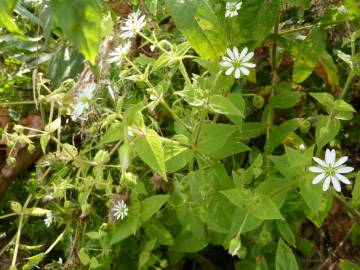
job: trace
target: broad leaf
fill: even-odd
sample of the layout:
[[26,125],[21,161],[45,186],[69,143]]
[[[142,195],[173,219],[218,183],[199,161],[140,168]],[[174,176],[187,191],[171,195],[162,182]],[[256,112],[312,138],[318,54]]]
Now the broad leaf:
[[97,55],[98,49],[101,39],[101,9],[96,0],[52,0],[50,3],[54,18],[66,36],[84,55],[85,57],[90,63],[95,64],[95,60]]
[[276,270],[289,270],[289,269],[293,270],[297,270],[299,269],[295,256],[290,248],[284,243],[282,239],[279,239],[278,245],[276,253]]
[[162,144],[159,136],[154,130],[148,129],[143,137],[139,137],[135,142],[136,151],[140,158],[155,171],[161,175],[165,180],[167,179],[166,175],[165,162],[163,145]]
[[211,7],[205,0],[167,0],[171,15],[174,20],[177,27],[186,37],[192,46],[201,57],[213,59],[223,54],[227,46],[227,41],[224,29]]

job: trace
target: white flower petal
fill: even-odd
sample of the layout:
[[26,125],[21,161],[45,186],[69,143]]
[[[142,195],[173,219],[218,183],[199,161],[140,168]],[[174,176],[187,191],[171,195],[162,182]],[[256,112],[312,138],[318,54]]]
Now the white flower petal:
[[334,163],[334,167],[337,167],[342,165],[348,160],[348,156],[344,156],[339,159]]
[[249,73],[250,73],[248,69],[244,67],[240,67],[241,72],[245,75],[249,75]]
[[336,157],[336,151],[334,149],[332,150],[327,149],[325,155],[325,160],[328,165],[332,167],[334,164]]
[[229,67],[233,66],[233,63],[226,61],[221,61],[220,64],[222,67]]
[[235,72],[235,77],[236,79],[240,78],[241,72],[240,73],[240,68],[237,68]]
[[329,175],[325,180],[323,184],[323,191],[327,191],[329,188],[331,182],[331,178]]
[[335,175],[337,179],[339,179],[342,183],[347,184],[351,184],[351,181],[346,177],[340,174],[336,173]]
[[245,56],[242,60],[244,61],[242,62],[247,62],[248,61],[254,56],[254,52],[251,52]]
[[248,48],[246,47],[245,46],[241,52],[239,59],[241,59],[245,57],[248,51]]
[[239,53],[237,48],[235,47],[233,47],[233,50],[234,58],[237,59],[239,58]]
[[347,166],[346,167],[342,167],[336,168],[336,173],[340,174],[349,173],[353,171],[354,169],[353,167]]
[[234,55],[230,48],[227,48],[227,53],[232,61],[233,59],[234,61]]
[[311,166],[307,169],[309,169],[309,171],[316,173],[323,173],[326,171],[322,168],[314,166]]
[[256,67],[256,64],[252,63],[245,62],[247,63],[242,63],[243,66],[247,67],[252,68]]
[[341,188],[339,180],[335,177],[333,176],[331,176],[332,183],[334,187],[334,188],[337,192],[341,192]]
[[321,160],[320,158],[314,157],[313,156],[313,160],[320,165],[324,167],[328,167],[325,161]]
[[230,67],[230,68],[226,70],[225,74],[228,75],[229,75],[234,71],[234,67]]
[[325,178],[326,174],[327,173],[322,173],[318,175],[313,179],[312,184],[317,184],[319,183]]

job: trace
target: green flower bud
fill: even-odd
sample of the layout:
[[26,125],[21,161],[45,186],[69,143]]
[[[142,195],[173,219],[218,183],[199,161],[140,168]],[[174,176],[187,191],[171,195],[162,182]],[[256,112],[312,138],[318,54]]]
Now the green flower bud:
[[308,132],[311,127],[311,122],[307,120],[303,121],[302,121],[300,125],[300,131],[304,134]]
[[259,109],[263,107],[264,103],[265,102],[263,97],[258,95],[256,95],[255,97],[254,95],[253,102],[254,107]]
[[16,159],[13,157],[8,157],[6,161],[7,163],[7,165],[12,166],[16,164]]
[[231,254],[233,256],[237,255],[241,247],[241,242],[239,238],[234,238],[230,241],[229,248],[229,254]]
[[35,147],[33,144],[29,144],[27,148],[29,152],[30,153],[34,153]]
[[272,237],[269,231],[265,230],[262,230],[259,236],[258,243],[260,246],[264,246],[268,244],[268,243],[272,241]]
[[163,268],[167,268],[168,267],[168,263],[166,259],[164,259],[160,261],[160,267]]
[[238,252],[237,255],[240,259],[245,259],[247,255],[247,248],[242,246]]

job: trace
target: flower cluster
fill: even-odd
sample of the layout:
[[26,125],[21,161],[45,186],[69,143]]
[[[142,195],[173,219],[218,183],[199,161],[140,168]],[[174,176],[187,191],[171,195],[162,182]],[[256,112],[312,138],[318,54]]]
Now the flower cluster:
[[324,191],[328,190],[331,182],[336,191],[340,192],[341,190],[340,182],[347,184],[351,184],[350,180],[342,174],[350,173],[355,169],[349,166],[345,166],[345,162],[348,160],[348,156],[343,156],[336,161],[336,151],[327,149],[325,153],[325,161],[313,156],[313,160],[320,166],[313,166],[309,167],[309,171],[319,174],[313,179],[312,184],[317,184],[323,181],[323,189]]
[[241,74],[242,73],[249,76],[250,72],[248,68],[253,68],[256,66],[254,63],[250,63],[249,61],[254,55],[253,51],[248,53],[248,47],[244,47],[240,54],[238,50],[235,46],[233,49],[227,48],[227,52],[228,56],[224,56],[222,57],[222,61],[220,63],[221,66],[227,68],[226,72],[224,73],[227,75],[234,73],[234,77],[237,79],[240,78]]

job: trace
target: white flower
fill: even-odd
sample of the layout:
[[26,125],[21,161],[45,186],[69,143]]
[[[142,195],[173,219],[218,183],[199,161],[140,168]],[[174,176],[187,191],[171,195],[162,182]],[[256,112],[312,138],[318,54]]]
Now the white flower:
[[63,260],[60,256],[57,262],[58,262],[58,264],[62,265],[63,264]]
[[2,232],[1,234],[0,232],[0,239],[2,239],[6,237],[6,232]]
[[72,120],[74,121],[80,117],[82,115],[83,111],[88,109],[89,107],[88,100],[90,100],[96,88],[96,84],[93,82],[89,82],[91,83],[86,84],[84,88],[79,92],[75,98],[74,110],[72,113]]
[[303,144],[300,144],[299,147],[300,150],[305,150],[306,148],[307,147]]
[[108,55],[112,58],[108,59],[108,63],[121,62],[121,61],[128,53],[130,49],[131,45],[130,41],[127,41],[127,42],[123,44],[118,47],[111,53]]
[[225,17],[233,17],[238,15],[238,10],[241,8],[242,2],[226,2],[226,10]]
[[141,13],[139,10],[130,14],[125,22],[125,25],[120,28],[124,31],[120,36],[125,39],[130,39],[134,37],[135,37],[136,34],[140,32],[145,25],[146,24],[145,19],[145,15],[141,15]]
[[126,204],[122,199],[121,201],[117,201],[115,205],[113,207],[113,215],[117,220],[121,219],[122,221],[128,214],[128,208]]
[[224,56],[222,57],[222,61],[220,63],[221,66],[227,68],[225,74],[228,75],[232,74],[234,71],[234,77],[238,79],[242,73],[249,76],[250,72],[248,68],[253,68],[257,65],[247,62],[253,57],[254,53],[252,52],[248,52],[248,48],[246,47],[242,50],[240,54],[239,54],[238,50],[235,46],[232,51],[230,48],[227,48],[227,52],[228,56]]
[[44,220],[45,225],[48,229],[52,223],[54,219],[53,214],[52,212],[48,212],[46,215],[46,218]]
[[336,161],[336,151],[327,149],[325,153],[325,160],[322,160],[316,157],[313,157],[313,160],[321,166],[313,166],[309,167],[309,171],[320,174],[313,179],[312,184],[317,184],[324,180],[323,187],[324,191],[328,190],[331,182],[336,191],[340,192],[341,190],[340,182],[347,184],[351,184],[350,180],[346,177],[341,174],[351,173],[354,169],[353,167],[345,166],[345,162],[348,160],[348,156],[343,156]]

